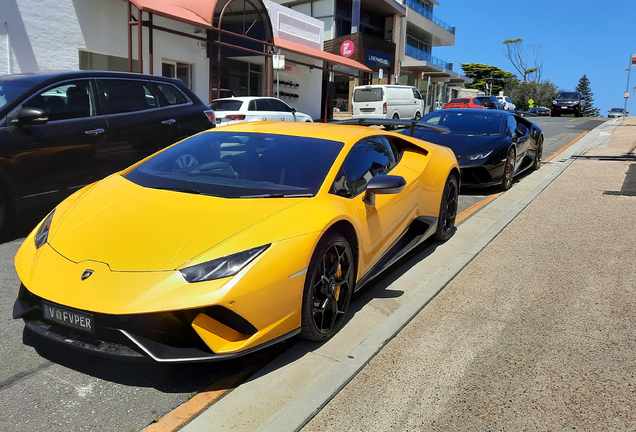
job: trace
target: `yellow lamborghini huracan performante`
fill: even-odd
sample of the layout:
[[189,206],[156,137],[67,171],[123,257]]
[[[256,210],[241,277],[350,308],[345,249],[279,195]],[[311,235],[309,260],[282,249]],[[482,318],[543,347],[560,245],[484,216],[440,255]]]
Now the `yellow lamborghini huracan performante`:
[[459,168],[452,150],[410,137],[370,127],[312,123],[255,122],[228,126],[200,133],[163,150],[125,170],[83,188],[57,206],[24,241],[14,260],[21,284],[13,313],[36,333],[65,345],[109,355],[154,359],[161,362],[217,360],[242,355],[298,334],[311,340],[326,340],[342,326],[353,293],[429,236],[444,242],[454,233],[459,185]]

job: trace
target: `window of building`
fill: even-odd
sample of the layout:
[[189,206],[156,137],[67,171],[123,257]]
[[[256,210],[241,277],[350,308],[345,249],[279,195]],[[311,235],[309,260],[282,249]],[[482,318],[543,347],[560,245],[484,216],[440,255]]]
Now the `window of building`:
[[162,60],[162,76],[172,78],[176,78],[181,80],[188,88],[192,89],[192,65],[168,60]]
[[[79,70],[96,70],[109,71],[128,72],[128,60],[126,57],[122,57],[97,53],[88,51],[80,50],[79,53]],[[138,60],[133,60],[132,65],[132,71],[138,71],[139,65]]]
[[407,35],[406,41],[408,45],[421,51],[423,51],[430,54],[432,50],[431,46],[424,42],[411,36]]

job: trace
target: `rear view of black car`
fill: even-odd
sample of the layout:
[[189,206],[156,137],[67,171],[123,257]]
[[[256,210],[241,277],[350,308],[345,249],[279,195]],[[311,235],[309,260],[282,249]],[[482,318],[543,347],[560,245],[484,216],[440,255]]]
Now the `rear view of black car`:
[[476,99],[477,99],[488,109],[504,109],[503,105],[497,97],[498,96],[487,96],[483,95],[485,96],[477,96]]
[[48,72],[0,76],[0,228],[9,216],[19,216],[31,212],[41,212],[52,207],[79,188],[125,168],[164,147],[215,125],[214,112],[180,81],[156,76],[110,72],[81,71],[56,73]]
[[563,114],[573,114],[577,117],[581,117],[585,115],[586,102],[582,93],[578,92],[562,92],[552,101],[551,114],[552,117],[557,117]]

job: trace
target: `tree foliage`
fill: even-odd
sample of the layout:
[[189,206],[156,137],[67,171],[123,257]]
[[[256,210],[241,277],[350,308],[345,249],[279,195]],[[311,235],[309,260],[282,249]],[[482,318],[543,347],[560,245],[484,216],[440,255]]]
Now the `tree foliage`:
[[533,81],[541,82],[544,60],[542,49],[542,45],[532,45],[525,47],[521,38],[515,39],[507,39],[503,41],[504,47],[504,54],[510,61],[522,77],[524,82],[528,81],[529,76]]
[[544,81],[546,82],[540,83],[535,81],[516,83],[506,88],[506,93],[512,100],[518,110],[526,111],[529,107],[528,101],[533,98],[535,106],[551,107],[552,100],[557,94],[557,87],[549,80]]
[[575,90],[582,93],[586,102],[585,116],[598,117],[601,111],[593,106],[593,94],[590,87],[590,82],[585,73],[580,79],[578,84],[575,89]]
[[[464,73],[467,77],[473,80],[473,83],[466,87],[482,90],[486,94],[498,95],[500,91],[518,81],[517,77],[513,74],[505,71],[495,66],[476,63],[462,63],[461,66]],[[491,91],[487,88],[486,84],[492,85],[492,89]]]

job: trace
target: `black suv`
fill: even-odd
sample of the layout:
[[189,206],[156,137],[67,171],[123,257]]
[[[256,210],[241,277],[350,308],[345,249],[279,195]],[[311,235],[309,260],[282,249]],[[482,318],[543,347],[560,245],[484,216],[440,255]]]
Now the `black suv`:
[[586,103],[583,94],[580,92],[562,92],[553,100],[551,110],[551,117],[557,117],[563,114],[573,114],[577,117],[582,117],[585,113]]
[[479,100],[487,109],[504,109],[503,105],[500,101],[497,96],[489,96],[484,95],[480,96],[476,96],[475,98]]
[[149,75],[90,71],[70,72],[45,72],[0,76],[0,228],[8,215],[16,217],[34,210],[40,212],[54,206],[77,189],[123,169],[162,148],[188,136],[215,126],[214,113],[191,91],[181,81]]

